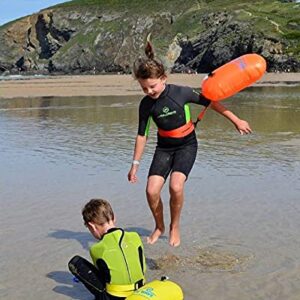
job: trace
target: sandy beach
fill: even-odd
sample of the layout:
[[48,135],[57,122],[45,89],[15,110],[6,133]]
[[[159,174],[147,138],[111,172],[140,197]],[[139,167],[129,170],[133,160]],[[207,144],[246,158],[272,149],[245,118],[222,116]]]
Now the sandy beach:
[[[42,78],[20,78],[0,81],[0,98],[4,98],[51,97],[89,96],[126,95],[132,95],[143,94],[138,84],[131,75],[79,75],[77,76],[57,76]],[[300,85],[300,73],[267,73],[255,85],[259,86],[278,85]],[[169,77],[169,83],[187,85],[198,89],[202,80],[207,74],[171,74]]]

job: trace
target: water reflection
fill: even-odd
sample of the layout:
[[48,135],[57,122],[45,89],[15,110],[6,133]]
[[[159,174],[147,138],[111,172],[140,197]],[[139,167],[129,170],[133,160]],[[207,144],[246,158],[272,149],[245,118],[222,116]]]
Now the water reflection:
[[[25,155],[39,154],[57,161],[62,160],[72,163],[86,164],[94,162],[108,164],[116,158],[117,161],[125,159],[129,154],[125,153],[131,147],[136,130],[137,114],[136,110],[137,100],[133,96],[129,99],[116,97],[84,98],[75,98],[68,98],[18,99],[1,102],[1,136],[6,137],[1,144],[12,154],[18,149],[22,149]],[[11,149],[7,149],[9,144]]]
[[[137,128],[137,111],[140,97],[125,96],[121,97],[83,97],[57,98],[51,97],[28,99],[0,100],[0,151],[8,153],[12,156],[28,155],[41,156],[56,164],[61,162],[88,166],[99,165],[119,169],[126,162],[130,162]],[[249,89],[225,101],[226,106],[235,112],[242,118],[248,120],[255,132],[250,136],[241,136],[237,134],[229,122],[212,111],[208,112],[197,130],[200,142],[199,153],[196,163],[201,164],[205,161],[209,163],[207,167],[213,170],[225,170],[229,175],[240,174],[242,169],[259,174],[276,169],[278,172],[299,168],[300,125],[299,121],[300,109],[300,87],[261,87]],[[152,126],[150,139],[144,159],[149,162],[155,143],[155,127]],[[195,117],[200,108],[193,105],[193,113]]]

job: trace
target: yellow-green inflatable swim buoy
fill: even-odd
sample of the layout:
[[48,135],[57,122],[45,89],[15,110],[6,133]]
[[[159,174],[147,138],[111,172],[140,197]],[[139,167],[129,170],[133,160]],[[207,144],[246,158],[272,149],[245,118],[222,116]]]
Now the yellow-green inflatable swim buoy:
[[142,287],[135,291],[131,295],[126,298],[126,300],[144,300],[148,299],[155,300],[183,300],[183,293],[181,287],[175,283],[165,278],[160,279],[162,280],[155,280],[146,284]]

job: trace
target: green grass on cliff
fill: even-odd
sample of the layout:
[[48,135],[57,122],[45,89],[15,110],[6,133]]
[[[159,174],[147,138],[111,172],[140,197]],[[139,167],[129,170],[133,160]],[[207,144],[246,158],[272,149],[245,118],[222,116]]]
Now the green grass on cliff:
[[[90,12],[88,14],[95,14],[98,18],[95,25],[101,26],[105,30],[111,32],[116,32],[123,29],[127,26],[130,19],[134,19],[133,16],[138,17],[142,20],[148,16],[166,15],[166,24],[155,24],[156,31],[159,32],[160,37],[153,41],[155,45],[162,49],[167,47],[173,38],[178,34],[189,37],[198,36],[196,35],[206,29],[202,23],[203,17],[220,12],[226,12],[238,21],[243,22],[250,23],[255,30],[262,33],[266,36],[272,38],[285,39],[290,43],[289,52],[300,56],[300,3],[285,3],[279,0],[254,0],[250,1],[234,0],[126,0],[73,0],[51,7],[51,9],[60,9],[70,11]],[[123,17],[114,21],[101,23],[101,16],[112,14],[110,13],[118,14]],[[77,35],[80,42],[84,42],[85,37],[81,35]],[[86,36],[87,42],[92,41],[92,34]]]
[[179,24],[176,24],[176,29],[184,29],[187,33],[194,32],[199,24],[198,20],[201,15],[207,14],[215,12],[226,11],[235,15],[237,19],[245,21],[252,21],[258,30],[265,32],[267,28],[276,35],[286,36],[290,38],[297,37],[297,29],[291,29],[288,25],[291,20],[296,20],[299,27],[300,3],[285,3],[279,0],[254,0],[250,1],[234,0],[139,0],[75,0],[49,7],[53,9],[66,8],[67,10],[80,8],[85,10],[89,10],[93,9],[95,12],[104,13],[118,12],[122,13],[126,12],[133,15],[146,15],[158,13],[169,13],[177,18]]
[[[92,7],[99,12],[118,12],[122,13],[126,12],[133,15],[148,15],[157,13],[170,13],[176,20],[172,29],[173,33],[180,32],[189,35],[202,30],[200,20],[201,16],[216,12],[227,12],[234,15],[238,21],[251,22],[257,30],[274,37],[281,37],[289,39],[299,39],[299,26],[300,3],[284,3],[278,0],[256,0],[252,1],[230,0],[151,0],[146,0],[75,0],[53,6],[56,8],[83,8],[88,9]],[[299,24],[294,28],[288,24],[292,22]]]
[[56,5],[55,7],[64,7],[93,6],[97,8],[107,12],[116,11],[120,12],[129,11],[133,14],[151,14],[155,12],[161,12],[166,11],[175,13],[186,10],[192,5],[195,5],[198,1],[171,0],[154,0],[150,1],[142,0],[75,0]]

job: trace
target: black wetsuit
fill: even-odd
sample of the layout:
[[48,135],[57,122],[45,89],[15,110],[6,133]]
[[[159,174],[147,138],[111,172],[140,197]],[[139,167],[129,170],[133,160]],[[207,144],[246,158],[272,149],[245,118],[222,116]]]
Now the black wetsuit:
[[[192,88],[168,84],[158,99],[153,99],[146,95],[141,101],[139,109],[139,123],[138,134],[142,136],[148,135],[150,119],[154,121],[158,128],[165,130],[172,130],[181,127],[191,120],[188,103],[193,103],[208,106],[211,102],[200,94],[193,90]],[[158,175],[162,176],[166,179],[171,171],[177,171],[183,173],[187,178],[195,160],[197,151],[197,142],[194,130],[188,135],[181,138],[177,138],[163,137],[157,134],[157,146],[149,172],[149,176],[154,175]]]

